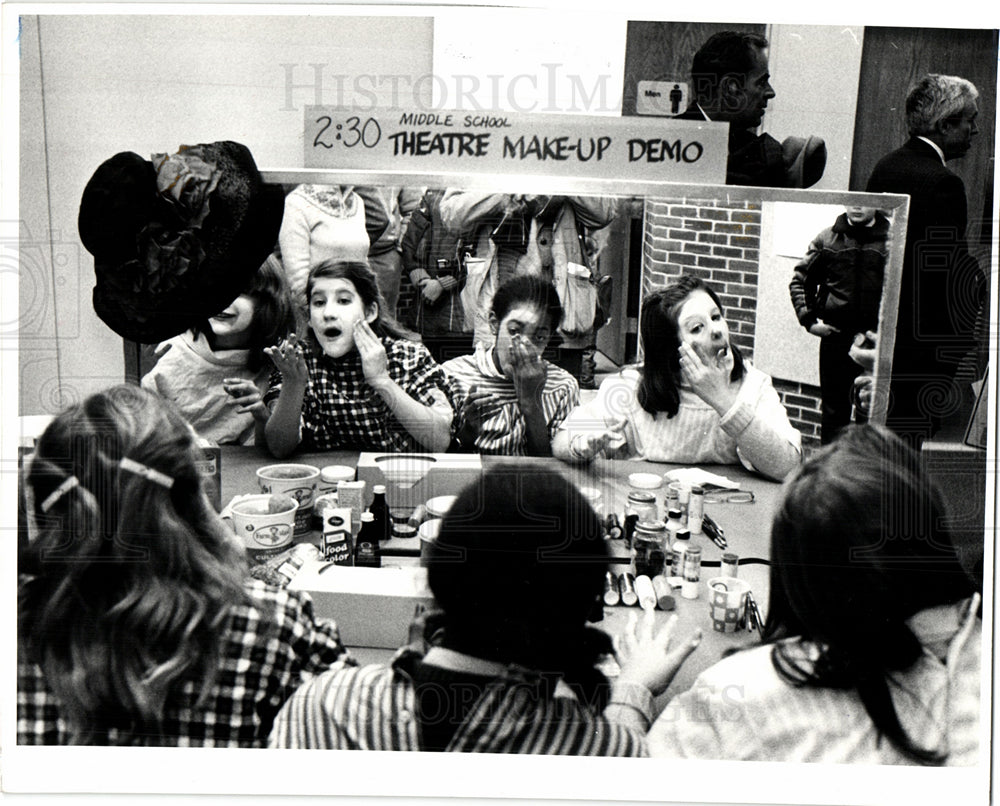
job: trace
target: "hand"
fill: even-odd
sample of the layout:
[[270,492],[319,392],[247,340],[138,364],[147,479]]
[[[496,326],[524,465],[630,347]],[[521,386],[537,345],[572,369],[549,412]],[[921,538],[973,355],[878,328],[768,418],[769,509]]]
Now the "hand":
[[655,618],[652,611],[645,611],[637,630],[638,621],[635,611],[630,611],[628,622],[622,634],[616,637],[615,642],[621,670],[615,685],[639,684],[645,686],[655,697],[665,691],[686,659],[701,644],[702,631],[698,628],[679,645],[671,648],[671,640],[678,618],[674,614],[661,629],[654,633]]
[[259,421],[266,422],[270,413],[264,404],[259,390],[253,382],[247,379],[233,378],[224,378],[223,387],[225,391],[239,407],[239,412],[250,413]]
[[614,422],[603,431],[596,433],[591,432],[575,435],[570,442],[571,451],[579,460],[589,461],[612,444],[618,447],[624,439],[622,435],[627,423],[627,419],[623,418]]
[[870,415],[871,406],[874,390],[874,378],[870,375],[859,375],[854,381],[852,393],[853,401],[858,411],[866,416]]
[[355,343],[361,357],[364,376],[368,384],[376,388],[383,385],[391,379],[388,373],[388,361],[385,347],[366,321],[360,320],[355,324],[353,332]]
[[547,375],[547,366],[541,357],[541,353],[525,339],[519,336],[514,336],[511,343],[512,379],[521,408],[540,405],[542,393]]
[[820,320],[809,326],[808,332],[819,337],[824,337],[835,334],[840,333],[839,329],[833,326],[827,324]]
[[679,349],[680,366],[683,379],[701,399],[713,407],[721,415],[728,411],[736,399],[738,388],[734,389],[730,378],[731,370],[725,366],[720,367],[714,364],[705,364],[695,351],[687,344],[682,343]]
[[265,348],[264,352],[272,361],[282,376],[284,382],[299,383],[304,386],[308,380],[308,367],[304,355],[304,345],[297,335],[293,333],[286,339],[280,340],[277,346]]
[[857,333],[855,336],[849,351],[850,358],[862,367],[869,373],[874,372],[875,364],[875,357],[877,341],[877,333],[869,330],[864,333]]
[[428,277],[422,280],[419,287],[424,301],[433,304],[439,299],[444,290],[441,282],[437,279]]
[[479,391],[477,386],[473,385],[469,390],[462,407],[462,419],[464,423],[478,434],[484,422],[500,411],[503,405],[494,394],[484,391]]

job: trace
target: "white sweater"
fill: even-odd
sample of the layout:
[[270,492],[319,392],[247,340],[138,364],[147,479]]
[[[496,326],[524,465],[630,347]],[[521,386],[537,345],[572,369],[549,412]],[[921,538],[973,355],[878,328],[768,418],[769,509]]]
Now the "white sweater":
[[639,375],[635,369],[627,369],[603,382],[594,400],[577,408],[562,424],[571,441],[577,434],[601,432],[617,420],[626,419],[626,426],[621,438],[605,449],[608,458],[637,458],[657,462],[693,464],[734,464],[738,462],[771,478],[782,480],[801,460],[801,435],[791,424],[769,376],[747,364],[736,402],[723,417],[688,388],[681,388],[679,411],[670,419],[665,413],[651,414],[640,406],[636,397]]

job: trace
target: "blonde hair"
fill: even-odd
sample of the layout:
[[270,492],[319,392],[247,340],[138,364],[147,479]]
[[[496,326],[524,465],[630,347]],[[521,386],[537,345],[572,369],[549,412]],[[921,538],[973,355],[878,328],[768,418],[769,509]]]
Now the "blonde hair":
[[31,660],[39,665],[56,697],[74,743],[101,743],[112,730],[158,736],[171,692],[183,679],[195,679],[204,698],[211,693],[231,606],[244,601],[245,558],[203,495],[192,430],[165,401],[137,387],[121,385],[92,396],[60,413],[39,439],[28,477],[34,496],[39,533],[22,558],[23,579],[19,591],[19,636]]

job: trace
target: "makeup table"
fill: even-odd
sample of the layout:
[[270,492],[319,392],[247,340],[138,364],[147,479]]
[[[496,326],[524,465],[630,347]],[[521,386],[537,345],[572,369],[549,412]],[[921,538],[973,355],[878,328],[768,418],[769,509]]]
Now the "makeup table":
[[[724,531],[728,551],[740,556],[739,578],[748,582],[760,610],[766,614],[769,581],[767,561],[770,555],[770,522],[782,486],[746,471],[740,466],[702,466],[706,470],[740,483],[740,489],[754,492],[754,503],[705,502],[705,511]],[[674,639],[682,640],[696,628],[703,630],[703,642],[682,668],[664,698],[690,687],[698,673],[720,659],[725,651],[756,644],[760,639],[757,631],[740,630],[734,633],[713,632],[706,581],[720,575],[719,563],[724,552],[706,536],[694,535],[690,543],[701,546],[703,563],[698,599],[683,599],[678,589],[673,593],[678,621]],[[622,519],[630,487],[628,476],[635,472],[662,474],[679,466],[638,461],[598,460],[589,465],[572,466],[553,458],[498,457],[482,456],[482,470],[510,467],[512,473],[525,464],[540,465],[554,469],[580,488],[593,488],[600,491],[600,506],[605,513],[614,512]],[[221,497],[224,504],[237,494],[258,492],[256,468],[276,462],[261,448],[223,447],[221,453]],[[419,566],[419,539],[392,539],[381,544],[388,553],[383,559],[383,569]],[[350,635],[342,626],[342,638],[361,663],[385,662],[392,656],[392,650],[372,646],[361,628]],[[299,453],[284,461],[323,467],[329,465],[358,466],[358,452]],[[596,625],[613,635],[622,632],[631,613],[642,616],[639,607],[604,606],[604,618]],[[609,541],[617,560],[610,566],[618,575],[627,570],[630,553],[623,540]],[[666,485],[653,491],[662,516]],[[671,613],[656,610],[657,623],[665,622]],[[297,540],[319,541],[319,534],[315,534]],[[336,617],[336,612],[327,614],[317,605],[317,614]]]

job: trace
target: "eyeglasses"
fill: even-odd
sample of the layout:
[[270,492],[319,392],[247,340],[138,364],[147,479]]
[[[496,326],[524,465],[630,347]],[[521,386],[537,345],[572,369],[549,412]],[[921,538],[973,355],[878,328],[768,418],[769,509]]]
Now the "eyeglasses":
[[733,490],[716,490],[705,493],[705,503],[719,503],[750,504],[755,502],[755,497],[753,491]]

